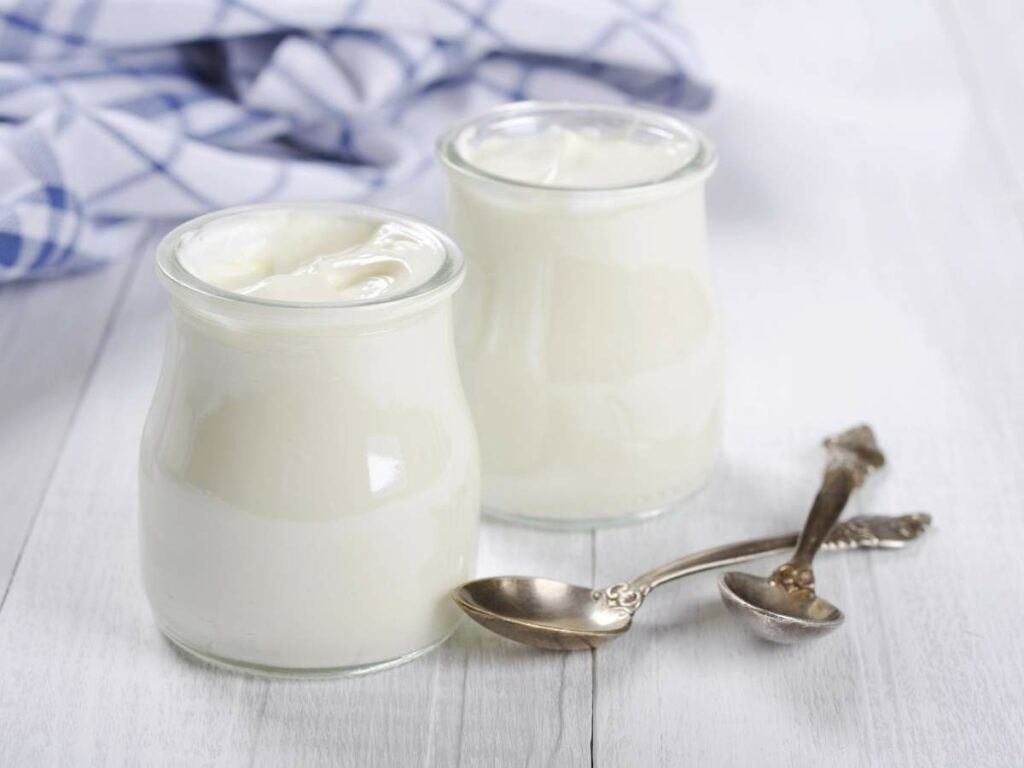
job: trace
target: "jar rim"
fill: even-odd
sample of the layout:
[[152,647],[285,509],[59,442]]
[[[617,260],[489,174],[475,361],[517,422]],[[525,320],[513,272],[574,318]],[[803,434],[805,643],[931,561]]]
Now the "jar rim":
[[[565,101],[520,101],[500,105],[457,124],[442,134],[437,141],[434,152],[444,167],[478,179],[518,188],[550,193],[591,195],[598,193],[642,191],[683,181],[692,182],[703,181],[712,173],[717,163],[717,154],[713,144],[705,134],[673,113],[656,107]],[[466,158],[459,148],[459,142],[467,132],[480,130],[516,120],[573,113],[578,115],[590,113],[596,117],[629,119],[663,131],[669,131],[693,144],[694,153],[678,167],[664,175],[631,183],[588,186],[556,185],[523,181],[487,171]]]
[[[464,278],[465,264],[462,252],[451,238],[425,220],[386,208],[343,202],[319,201],[288,201],[262,203],[231,207],[204,214],[181,223],[163,237],[156,248],[157,272],[173,295],[203,301],[212,308],[248,308],[255,312],[286,312],[290,317],[303,312],[322,320],[328,314],[341,312],[347,315],[373,309],[415,307],[441,299],[456,290]],[[217,287],[201,279],[183,265],[178,256],[178,245],[185,234],[211,222],[234,216],[264,211],[308,211],[336,214],[351,220],[381,223],[397,222],[414,228],[423,236],[440,247],[443,256],[442,263],[428,279],[404,292],[389,296],[321,302],[285,301],[242,294]]]

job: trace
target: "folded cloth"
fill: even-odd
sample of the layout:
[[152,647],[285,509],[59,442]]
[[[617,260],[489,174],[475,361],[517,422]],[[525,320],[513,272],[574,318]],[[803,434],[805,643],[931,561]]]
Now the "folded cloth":
[[76,271],[118,254],[118,233],[137,230],[140,221],[184,218],[217,208],[271,199],[361,199],[382,188],[402,183],[428,165],[435,136],[457,118],[499,102],[529,98],[651,102],[673,108],[702,109],[711,93],[697,76],[689,37],[671,18],[671,1],[631,0],[173,0],[156,3],[133,0],[21,0],[0,10],[0,282]]

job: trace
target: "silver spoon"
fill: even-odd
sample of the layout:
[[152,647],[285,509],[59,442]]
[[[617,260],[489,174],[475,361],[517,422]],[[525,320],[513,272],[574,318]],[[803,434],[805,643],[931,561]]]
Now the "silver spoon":
[[[548,578],[517,576],[490,577],[467,582],[454,591],[453,598],[462,610],[486,629],[521,643],[554,650],[584,650],[598,647],[622,635],[630,628],[633,617],[653,588],[685,576],[791,549],[797,543],[798,534],[793,534],[743,542],[697,552],[652,570],[632,580],[598,590]],[[921,535],[931,523],[930,515],[919,513],[894,517],[880,516],[854,518],[834,527],[825,540],[824,547],[829,550],[901,548]]]
[[877,446],[873,432],[867,425],[862,425],[825,440],[828,459],[821,487],[815,499],[792,557],[767,579],[740,572],[727,572],[719,581],[720,593],[727,607],[743,619],[754,632],[765,639],[781,643],[792,643],[821,636],[836,629],[845,619],[842,611],[816,594],[812,560],[841,514],[852,492],[862,484],[870,472],[884,464],[884,456]]

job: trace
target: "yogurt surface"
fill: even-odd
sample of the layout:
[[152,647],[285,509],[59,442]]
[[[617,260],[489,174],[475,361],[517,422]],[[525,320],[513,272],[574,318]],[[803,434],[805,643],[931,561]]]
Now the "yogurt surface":
[[204,282],[229,292],[275,301],[305,303],[352,302],[401,297],[427,282],[439,271],[444,259],[444,247],[423,229],[398,221],[379,223],[295,210],[245,212],[215,220],[186,233],[177,246],[177,258],[186,270]]
[[539,132],[520,135],[491,135],[474,142],[470,136],[460,142],[459,152],[473,166],[492,175],[515,182],[572,189],[617,188],[655,182],[671,175],[692,160],[697,151],[695,143],[679,136],[650,134],[627,128],[610,132],[594,127],[575,128],[552,124]]

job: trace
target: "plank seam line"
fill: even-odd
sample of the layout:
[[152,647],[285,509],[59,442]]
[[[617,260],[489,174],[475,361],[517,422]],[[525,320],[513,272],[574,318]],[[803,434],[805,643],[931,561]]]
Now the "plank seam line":
[[[32,515],[0,600],[0,618],[16,579],[23,556],[33,535],[40,512],[49,496],[55,475],[66,453],[68,439],[76,423],[86,396],[92,385],[95,375],[121,313],[129,290],[143,258],[138,255],[139,249],[134,247],[129,253],[136,254],[126,270],[111,306],[92,359],[77,395],[76,401],[64,430],[60,448],[50,466],[43,492]],[[155,228],[147,228],[145,235],[136,240],[136,245],[149,241],[155,236]]]
[[595,753],[595,732],[596,710],[597,667],[597,649],[590,649],[591,665],[591,682],[592,686],[591,691],[591,723],[590,746],[590,767],[594,768],[596,764]]
[[[596,763],[595,756],[596,697],[597,681],[597,650],[591,647],[590,651],[591,673],[591,692],[590,745],[590,767],[594,768]],[[591,532],[591,585],[596,588],[597,570],[597,549],[596,542],[598,533],[596,529]]]

